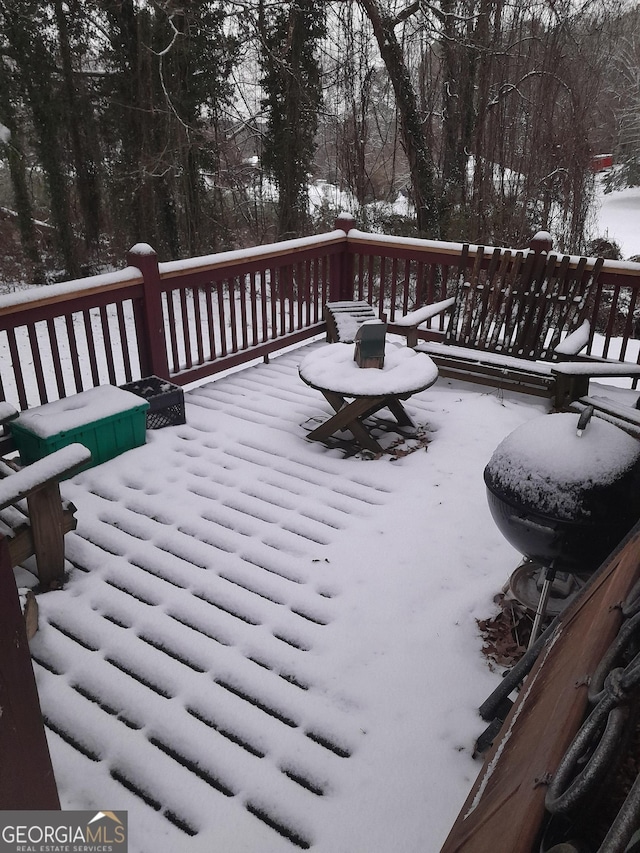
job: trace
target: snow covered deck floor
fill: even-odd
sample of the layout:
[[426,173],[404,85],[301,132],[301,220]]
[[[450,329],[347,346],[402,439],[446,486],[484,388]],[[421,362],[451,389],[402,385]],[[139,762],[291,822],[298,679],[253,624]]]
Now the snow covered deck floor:
[[187,424],[148,433],[148,443],[63,484],[63,494],[77,505],[78,529],[66,538],[70,577],[65,589],[40,596],[40,630],[32,642],[36,673],[63,808],[128,809],[131,853],[282,853],[309,848],[322,853],[428,853],[439,850],[480,766],[469,753],[483,725],[475,710],[500,678],[484,664],[475,620],[492,613],[492,599],[517,563],[517,556],[493,526],[485,500],[482,471],[497,443],[520,423],[545,411],[542,403],[441,380],[408,402],[408,411],[429,430],[430,445],[397,460],[351,458],[305,439],[305,422],[330,414],[322,396],[301,383],[296,368],[308,346],[187,392]]

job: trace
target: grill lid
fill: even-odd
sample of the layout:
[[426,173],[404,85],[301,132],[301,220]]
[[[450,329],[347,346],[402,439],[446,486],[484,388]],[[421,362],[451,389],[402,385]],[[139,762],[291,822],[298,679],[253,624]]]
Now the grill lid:
[[485,470],[485,482],[490,489],[542,514],[565,520],[580,520],[590,518],[594,504],[592,498],[598,494],[598,505],[602,505],[602,497],[621,491],[614,486],[627,478],[640,458],[640,442],[617,427],[599,418],[593,418],[581,435],[577,434],[578,415],[570,413],[558,413],[533,419],[519,427],[503,440],[492,456]]

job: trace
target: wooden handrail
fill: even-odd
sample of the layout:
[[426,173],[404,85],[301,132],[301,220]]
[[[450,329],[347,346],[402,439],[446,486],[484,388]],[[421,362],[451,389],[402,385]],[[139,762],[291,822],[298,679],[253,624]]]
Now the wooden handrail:
[[303,238],[241,250],[230,251],[178,261],[163,262],[159,264],[160,276],[162,282],[184,277],[229,270],[229,274],[237,274],[238,270],[243,271],[254,263],[269,260],[290,260],[292,264],[298,261],[300,255],[314,253],[321,249],[346,243],[346,236],[343,230],[337,229],[331,232],[313,237]]
[[[458,258],[462,251],[463,243],[434,241],[416,238],[401,237],[364,232],[357,229],[351,229],[348,234],[347,238],[350,249],[356,250],[360,247],[386,249],[390,254],[394,250],[411,251],[416,253],[416,257],[424,253],[435,254],[450,258]],[[609,278],[621,276],[629,278],[637,278],[640,288],[640,263],[629,261],[618,261],[605,259],[602,269],[602,275],[607,273]],[[469,258],[475,258],[481,248],[487,260],[496,249],[501,247],[502,252],[531,251],[527,249],[516,250],[505,247],[482,246],[474,244],[469,244]],[[587,257],[586,269],[591,270],[597,261],[596,257]],[[571,255],[570,267],[574,268],[578,266],[581,256]],[[555,254],[560,262],[563,254],[553,251],[549,254]]]
[[129,266],[121,271],[99,275],[62,283],[43,286],[40,288],[17,292],[0,296],[0,317],[51,306],[58,305],[73,301],[79,297],[88,298],[100,294],[110,293],[115,294],[134,285],[139,285],[143,283],[143,278],[140,270],[135,267]]

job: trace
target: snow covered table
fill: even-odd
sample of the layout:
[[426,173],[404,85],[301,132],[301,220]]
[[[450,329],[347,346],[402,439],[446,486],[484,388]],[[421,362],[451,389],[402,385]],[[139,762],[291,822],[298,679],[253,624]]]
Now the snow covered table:
[[336,413],[325,422],[308,434],[310,439],[324,441],[340,430],[348,429],[362,447],[376,453],[382,452],[381,446],[371,435],[363,420],[384,408],[389,409],[400,426],[414,426],[401,401],[431,386],[438,377],[437,367],[427,355],[401,345],[386,343],[384,368],[359,368],[354,359],[354,349],[352,344],[334,343],[310,354],[300,363],[299,375],[306,384],[322,393]]

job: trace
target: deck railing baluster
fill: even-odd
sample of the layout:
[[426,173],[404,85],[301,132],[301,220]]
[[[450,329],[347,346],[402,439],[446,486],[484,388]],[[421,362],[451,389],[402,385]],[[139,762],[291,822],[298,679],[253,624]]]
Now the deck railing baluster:
[[249,275],[249,284],[251,311],[252,346],[257,346],[258,342],[258,297],[256,279],[256,274],[253,270]]
[[37,386],[40,398],[44,402],[48,402],[48,397],[39,342],[36,325],[28,325],[28,334],[31,354],[33,361]]
[[201,302],[201,288],[193,288],[193,311],[194,325],[195,343],[197,358],[197,364],[204,364],[204,349],[203,342]]
[[402,314],[406,314],[409,310],[409,295],[411,283],[411,262],[409,259],[405,259],[404,270],[404,275],[402,289],[402,304],[401,308]]
[[100,319],[103,338],[103,347],[105,355],[105,359],[109,383],[115,385],[117,382],[114,366],[114,362],[113,357],[110,357],[114,352],[111,339],[111,332],[107,312],[105,307],[101,305],[100,312]]
[[65,385],[61,362],[60,351],[57,338],[55,324],[54,320],[49,319],[47,322],[48,337],[52,355],[52,360],[58,395],[60,397],[65,396]]
[[75,323],[75,315],[71,314],[67,314],[65,318],[66,331],[74,382],[75,392],[77,393],[83,390],[82,378],[76,332]]
[[87,350],[91,373],[92,385],[96,386],[100,384],[97,360],[91,315],[90,310],[84,310],[83,315],[84,329],[86,338]]
[[23,373],[21,357],[16,338],[15,329],[9,328],[7,332],[11,364],[12,364],[14,377],[16,384],[16,391],[20,409],[26,409],[28,405],[27,401],[26,386]]
[[216,325],[214,319],[213,296],[214,290],[210,282],[203,289],[205,302],[207,322],[208,335],[209,357],[211,361],[214,361],[216,356],[216,336],[215,331]]
[[224,285],[222,281],[216,281],[216,294],[218,306],[218,312],[220,335],[220,356],[225,357],[228,351],[227,345],[225,308],[224,291]]
[[119,349],[122,354],[124,375],[125,382],[131,382],[133,377],[132,373],[131,360],[129,348],[129,342],[127,334],[127,324],[125,316],[124,305],[123,301],[116,304],[116,312],[119,335]]
[[271,324],[270,337],[273,341],[278,335],[277,329],[278,317],[278,301],[280,297],[279,288],[279,283],[277,279],[277,273],[276,269],[272,267],[270,270],[269,279],[269,300],[271,307]]
[[240,307],[240,329],[242,342],[241,347],[242,350],[246,350],[248,346],[248,318],[247,305],[246,282],[246,278],[243,274],[238,277],[238,288]]
[[235,290],[235,279],[232,277],[227,280],[227,293],[229,308],[229,323],[231,334],[231,349],[233,353],[238,353],[238,335],[237,316]]

